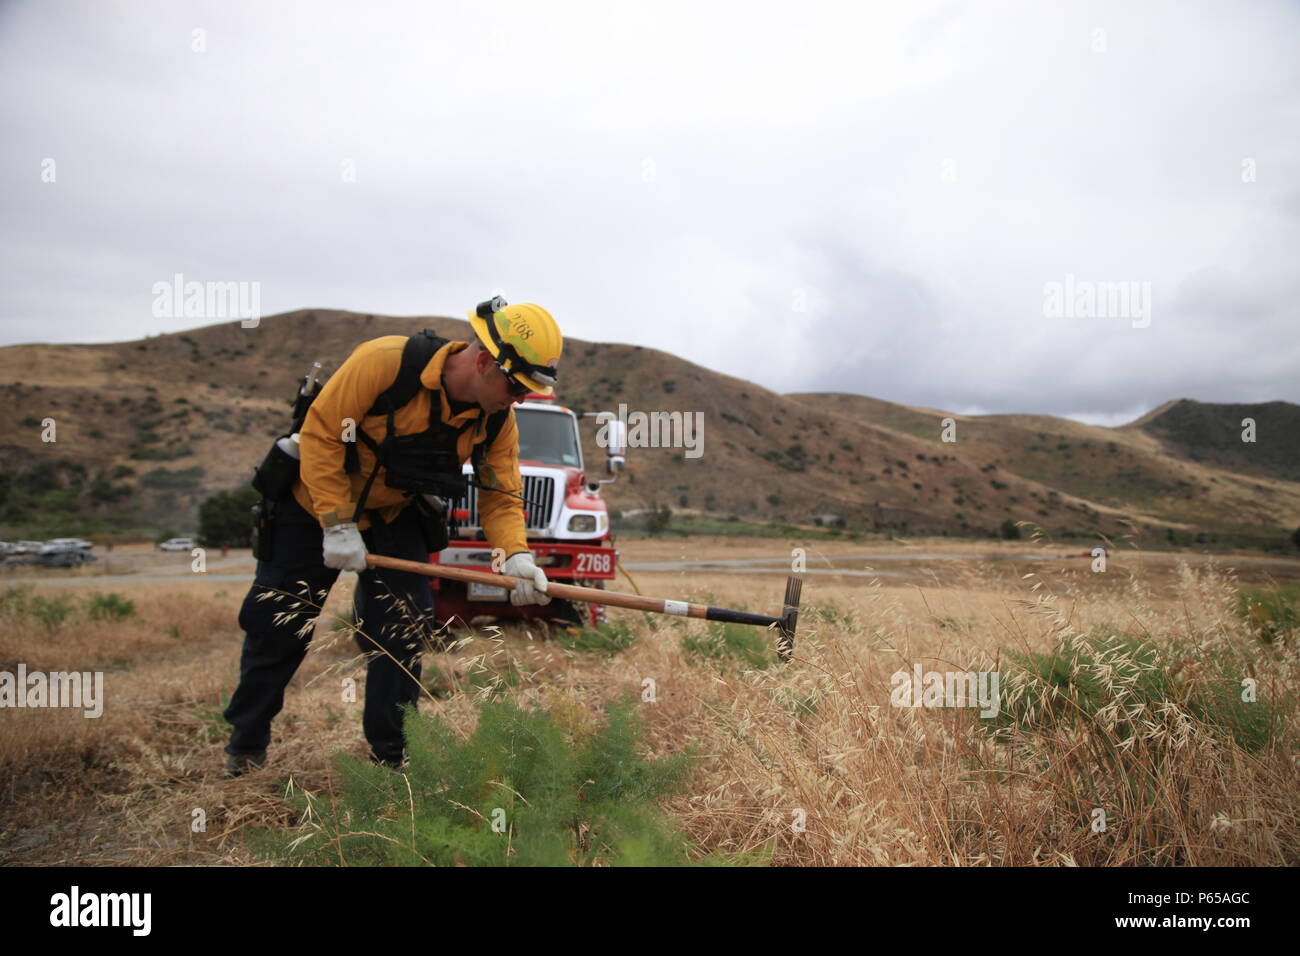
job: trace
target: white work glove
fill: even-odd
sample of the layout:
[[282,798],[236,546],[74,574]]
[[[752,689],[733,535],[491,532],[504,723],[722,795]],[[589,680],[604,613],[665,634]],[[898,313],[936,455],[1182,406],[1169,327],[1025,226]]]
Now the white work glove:
[[323,558],[326,567],[341,570],[364,571],[367,567],[366,559],[367,551],[359,530],[355,523],[347,522],[333,525],[324,529],[323,542]]
[[523,551],[509,556],[503,564],[501,570],[504,575],[526,579],[517,584],[509,591],[511,604],[516,606],[528,604],[547,605],[551,599],[545,593],[548,587],[546,575],[535,563],[531,552]]

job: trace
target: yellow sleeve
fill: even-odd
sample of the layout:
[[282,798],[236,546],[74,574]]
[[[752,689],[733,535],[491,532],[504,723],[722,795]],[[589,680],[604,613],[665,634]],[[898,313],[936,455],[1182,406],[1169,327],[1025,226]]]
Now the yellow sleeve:
[[[502,548],[507,556],[529,550],[525,525],[523,502],[518,498],[479,489],[478,496],[479,519],[485,536],[493,548]],[[513,408],[491,447],[486,451],[482,473],[479,478],[484,484],[521,495],[523,486],[518,461],[518,429]]]
[[310,407],[300,434],[301,465],[300,477],[310,496],[314,514],[325,523],[325,519],[351,521],[355,508],[349,476],[345,470],[345,444],[343,438],[346,420],[350,418],[359,434],[363,418],[378,398],[396,379],[406,336],[387,336],[361,344],[329,379]]

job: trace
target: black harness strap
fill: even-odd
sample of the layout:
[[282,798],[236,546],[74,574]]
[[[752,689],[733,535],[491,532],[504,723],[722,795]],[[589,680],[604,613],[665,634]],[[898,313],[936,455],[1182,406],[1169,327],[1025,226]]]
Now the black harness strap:
[[[381,394],[367,413],[367,417],[379,414],[386,414],[387,428],[383,443],[376,444],[358,423],[356,434],[370,449],[376,458],[375,465],[364,484],[352,521],[359,520],[370,491],[380,469],[386,460],[388,447],[395,433],[394,413],[414,399],[422,387],[421,375],[435,353],[449,341],[427,329],[418,334],[410,336],[404,346],[398,373],[393,384]],[[354,442],[348,444],[345,450],[345,470],[351,473],[359,472],[359,457]]]
[[[435,353],[450,341],[428,330],[410,337],[404,347],[398,375],[393,384],[381,394],[367,413],[367,417],[379,414],[386,414],[386,433],[382,442],[376,443],[359,425],[355,434],[375,455],[375,464],[363,486],[353,518],[354,523],[360,518],[370,491],[381,467],[386,466],[390,444],[395,436],[394,412],[415,398],[423,386],[421,375]],[[475,445],[472,454],[474,484],[486,490],[494,490],[479,483],[479,473],[487,450],[498,436],[510,412],[508,408],[488,417],[485,440]],[[345,469],[349,474],[361,470],[355,442],[349,442],[345,449]],[[441,424],[441,402],[435,401],[431,409],[431,424]],[[472,419],[457,430],[453,441],[458,443],[460,435],[477,425],[478,419]]]

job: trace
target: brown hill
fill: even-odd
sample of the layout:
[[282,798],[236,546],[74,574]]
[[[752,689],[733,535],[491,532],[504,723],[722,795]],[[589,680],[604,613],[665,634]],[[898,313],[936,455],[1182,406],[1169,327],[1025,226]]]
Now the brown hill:
[[1124,428],[1128,430],[1140,430],[1157,439],[1168,453],[1194,461],[1209,463],[1242,473],[1276,478],[1292,482],[1300,481],[1300,406],[1281,401],[1249,404],[1209,404],[1187,399],[1180,399],[1165,404]]
[[[914,436],[932,447],[948,448],[984,472],[1015,476],[1037,487],[1029,520],[1059,527],[1053,507],[1039,508],[1044,492],[1074,499],[1061,507],[1092,522],[1088,509],[1119,512],[1145,524],[1186,530],[1260,534],[1271,528],[1294,528],[1300,515],[1300,485],[1258,467],[1250,474],[1210,461],[1207,453],[1197,450],[1213,447],[1209,439],[1188,428],[1180,432],[1181,444],[1159,439],[1160,415],[1153,413],[1136,424],[1109,429],[1043,415],[993,415],[971,416],[908,407],[852,395],[807,393],[791,396],[814,408],[845,417],[864,425]],[[1295,405],[1270,403],[1269,427],[1286,418],[1274,406],[1299,412]],[[942,419],[955,420],[955,443],[942,442]],[[995,489],[1007,503],[1019,495],[1010,489]]]
[[[1042,416],[962,416],[845,394],[781,395],[651,348],[569,339],[566,344],[560,400],[578,412],[616,409],[703,412],[705,426],[702,458],[687,458],[682,448],[632,448],[626,476],[607,488],[611,507],[629,509],[665,503],[674,509],[800,523],[837,518],[852,527],[955,533],[993,533],[1008,518],[1086,536],[1118,533],[1129,520],[1158,529],[1276,536],[1300,523],[1300,485],[1279,472],[1235,470],[1232,459],[1194,460],[1194,425],[1160,429],[1160,417],[1116,430]],[[76,534],[75,521],[97,528],[194,528],[197,505],[208,493],[245,483],[270,440],[285,428],[294,381],[317,359],[328,376],[361,340],[430,327],[451,338],[468,338],[468,323],[450,318],[392,318],[313,308],[266,318],[253,330],[232,322],[130,342],[96,345],[25,345],[0,348],[0,388],[8,412],[0,429],[0,534],[27,534],[37,510]],[[590,472],[598,474],[604,458],[589,418],[584,427],[584,451]],[[956,443],[940,441],[940,421],[956,420]],[[56,441],[42,442],[43,420],[55,419]]]

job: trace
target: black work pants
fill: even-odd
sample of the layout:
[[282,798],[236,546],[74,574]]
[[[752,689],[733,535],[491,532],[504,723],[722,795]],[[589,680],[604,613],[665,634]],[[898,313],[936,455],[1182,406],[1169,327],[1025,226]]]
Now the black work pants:
[[[283,707],[285,688],[307,653],[314,621],[340,572],[323,566],[322,551],[323,532],[318,522],[291,498],[276,504],[270,523],[271,559],[258,562],[255,580],[242,606],[238,620],[245,633],[240,665],[240,683],[223,715],[234,728],[225,751],[230,754],[253,754],[266,750],[271,738],[271,722]],[[422,636],[433,632],[433,598],[426,576],[372,567],[358,576],[355,606],[359,629],[379,647],[362,637],[362,643],[379,652],[367,666],[363,728],[374,758],[400,761],[404,751],[401,703],[418,704]],[[424,562],[429,557],[414,508],[408,507],[389,525],[376,520],[362,535],[369,552]]]

